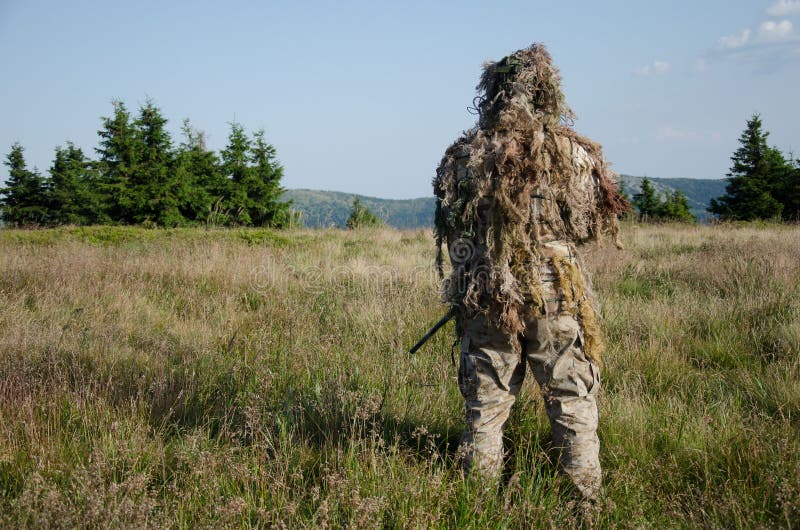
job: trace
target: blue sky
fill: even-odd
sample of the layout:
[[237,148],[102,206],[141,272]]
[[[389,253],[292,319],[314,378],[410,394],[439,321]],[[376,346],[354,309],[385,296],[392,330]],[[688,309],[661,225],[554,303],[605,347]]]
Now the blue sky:
[[230,121],[237,120],[249,130],[264,128],[285,167],[285,187],[339,190],[389,198],[427,197],[435,168],[446,146],[474,121],[468,112],[482,64],[536,41],[546,43],[562,72],[567,100],[579,116],[575,128],[604,145],[607,157],[618,172],[659,177],[722,178],[747,117],[760,111],[772,143],[785,151],[800,151],[800,109],[796,103],[800,79],[800,0],[620,1],[381,2],[377,1],[151,2],[0,0],[0,152],[4,157],[13,142],[22,142],[30,165],[45,170],[50,166],[54,147],[69,139],[93,154],[101,117],[111,113],[111,99],[121,99],[134,109],[151,96],[167,115],[175,140],[183,117],[208,134],[210,148],[223,148]]

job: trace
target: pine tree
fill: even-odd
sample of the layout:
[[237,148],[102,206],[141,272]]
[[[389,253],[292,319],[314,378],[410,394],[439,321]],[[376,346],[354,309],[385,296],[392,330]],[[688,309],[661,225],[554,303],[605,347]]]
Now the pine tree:
[[102,199],[96,192],[99,177],[91,162],[84,154],[82,150],[68,141],[66,147],[56,147],[54,161],[49,171],[50,177],[47,182],[47,192],[49,213],[48,217],[50,224],[77,224],[81,225],[102,223],[106,221],[103,211]]
[[689,203],[687,198],[683,192],[679,190],[674,190],[670,193],[668,193],[664,201],[659,204],[656,210],[655,219],[659,220],[687,222],[691,223],[696,221],[695,217],[691,212]]
[[732,163],[726,188],[726,195],[710,201],[709,211],[724,220],[741,220],[768,219],[780,216],[783,206],[774,196],[778,189],[780,175],[786,164],[779,150],[767,146],[768,132],[762,130],[762,123],[759,115],[755,114],[747,122],[746,127],[739,140],[741,145],[731,157]]
[[284,227],[290,224],[290,203],[280,201],[281,197],[285,190],[281,187],[280,182],[283,175],[283,168],[277,160],[276,151],[273,145],[266,142],[264,138],[264,131],[260,130],[254,133],[251,149],[251,161],[253,165],[250,172],[251,187],[248,191],[248,196],[250,203],[250,217],[255,225],[263,226]]
[[228,182],[220,173],[218,159],[215,153],[207,149],[205,144],[204,133],[193,128],[190,122],[187,118],[183,123],[182,132],[185,140],[180,144],[176,153],[176,178],[183,186],[181,213],[187,220],[208,222],[215,206],[221,206],[222,202],[230,193]]
[[800,221],[800,159],[796,159],[794,165],[794,171],[786,187],[788,196],[790,199],[790,205],[787,209],[787,214],[791,217],[786,217],[789,219],[796,222]]
[[223,174],[230,182],[230,194],[224,204],[226,209],[231,212],[231,221],[245,225],[253,224],[250,215],[250,202],[248,198],[248,191],[249,159],[251,144],[242,125],[235,122],[230,124],[231,128],[228,139],[228,145],[221,151],[222,164],[221,168]]
[[381,220],[361,202],[359,197],[355,197],[353,203],[351,211],[346,223],[347,229],[355,229],[367,227],[375,227],[383,224]]
[[653,219],[658,216],[659,201],[654,189],[649,180],[645,176],[641,183],[640,192],[635,194],[633,198],[632,205],[638,210],[640,220]]
[[782,183],[780,193],[784,207],[782,214],[784,219],[788,221],[795,222],[800,221],[800,159],[795,159],[793,163],[789,164]]
[[772,163],[776,176],[777,184],[775,188],[774,197],[782,204],[782,219],[791,222],[795,222],[800,221],[800,160],[795,159],[791,154],[787,159],[783,157],[782,153],[775,148],[772,148]]
[[171,139],[165,127],[167,122],[159,109],[152,100],[148,100],[140,107],[138,116],[134,123],[134,131],[135,144],[139,151],[137,161],[136,170],[132,173],[129,190],[133,209],[133,222],[153,222],[163,226],[176,226],[186,223],[180,209],[184,195],[188,193],[184,182],[179,181],[174,169]]
[[47,223],[47,201],[45,193],[44,179],[35,171],[28,171],[24,157],[24,148],[18,143],[14,143],[4,163],[9,169],[9,178],[4,188],[0,189],[0,195],[5,196],[0,199],[0,209],[4,223],[18,227],[41,225]]
[[129,112],[123,102],[116,100],[112,102],[114,116],[102,118],[102,128],[98,132],[100,143],[96,151],[99,157],[97,166],[102,176],[101,191],[105,205],[105,213],[111,221],[125,224],[135,222],[137,202],[131,194],[132,180],[137,169],[140,152]]

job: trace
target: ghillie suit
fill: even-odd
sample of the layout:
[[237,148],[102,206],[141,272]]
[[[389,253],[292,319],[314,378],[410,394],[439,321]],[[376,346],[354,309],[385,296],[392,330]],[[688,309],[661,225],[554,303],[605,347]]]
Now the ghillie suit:
[[[437,171],[433,189],[437,198],[436,227],[438,252],[437,263],[442,266],[442,245],[447,242],[454,266],[445,292],[448,301],[472,311],[492,316],[496,323],[513,337],[524,331],[525,312],[536,311],[544,305],[537,269],[545,258],[540,249],[540,243],[557,240],[582,243],[607,234],[617,240],[617,216],[628,208],[618,191],[614,176],[606,164],[599,145],[575,132],[569,127],[574,115],[565,102],[558,72],[545,48],[536,44],[485,67],[478,89],[482,93],[476,106],[479,114],[478,126],[467,132],[448,149]],[[570,266],[558,267],[559,282],[572,285],[576,304],[574,310],[581,314],[584,332],[594,345],[586,354],[599,361],[602,345],[593,310],[587,303],[582,280]]]
[[[589,286],[581,270],[574,245],[608,236],[617,241],[617,216],[627,208],[599,145],[570,129],[574,116],[561,91],[561,80],[547,50],[540,43],[485,65],[474,104],[479,117],[477,125],[447,149],[433,182],[436,198],[437,263],[443,275],[443,247],[447,243],[453,271],[444,283],[444,298],[461,309],[457,327],[463,337],[459,385],[467,401],[468,429],[464,439],[475,446],[466,463],[496,473],[502,462],[502,427],[524,374],[525,360],[531,364],[545,393],[556,440],[563,444],[562,464],[567,469],[581,458],[577,445],[571,458],[565,445],[576,444],[565,432],[576,427],[559,421],[559,415],[575,413],[589,417],[587,424],[595,447],[588,450],[596,455],[596,405],[593,398],[599,388],[599,359],[604,348]],[[589,409],[583,412],[565,410],[564,400],[549,401],[550,392],[591,394],[591,404],[583,400],[576,405]],[[570,374],[553,372],[553,365],[569,360]],[[590,481],[599,482],[599,462],[591,473]],[[594,492],[594,486],[578,489]]]

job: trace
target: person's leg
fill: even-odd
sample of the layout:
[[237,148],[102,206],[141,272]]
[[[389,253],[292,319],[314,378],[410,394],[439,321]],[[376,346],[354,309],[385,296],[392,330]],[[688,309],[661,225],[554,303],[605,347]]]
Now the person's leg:
[[598,422],[596,397],[600,388],[600,377],[599,366],[584,355],[582,334],[578,322],[573,315],[561,313],[554,316],[545,316],[530,323],[526,336],[526,354],[537,381],[542,389],[547,413],[551,422],[553,443],[558,451],[561,468],[572,480],[579,491],[587,498],[594,498],[599,491],[602,479],[599,458],[599,440],[596,433]]
[[488,323],[484,317],[478,316],[462,321],[463,333],[458,379],[459,387],[466,403],[466,429],[462,438],[463,463],[465,472],[473,471],[487,478],[497,477],[502,469],[504,452],[503,447],[503,428],[525,375],[525,366],[520,361],[520,355],[512,352],[508,336]]

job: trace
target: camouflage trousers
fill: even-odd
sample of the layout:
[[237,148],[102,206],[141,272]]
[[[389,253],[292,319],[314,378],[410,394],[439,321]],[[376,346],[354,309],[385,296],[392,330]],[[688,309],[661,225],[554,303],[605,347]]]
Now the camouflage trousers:
[[571,479],[581,494],[588,498],[595,497],[601,485],[601,470],[599,461],[598,416],[596,397],[600,388],[599,366],[584,355],[582,330],[574,315],[561,309],[557,289],[550,287],[551,292],[546,314],[528,321],[522,341],[522,354],[513,352],[507,334],[493,326],[482,315],[461,319],[463,334],[458,378],[460,390],[466,401],[466,428],[462,440],[465,471],[473,471],[488,477],[496,477],[501,472],[504,454],[503,429],[529,366],[542,392],[551,427],[553,443],[559,455],[560,467]]

